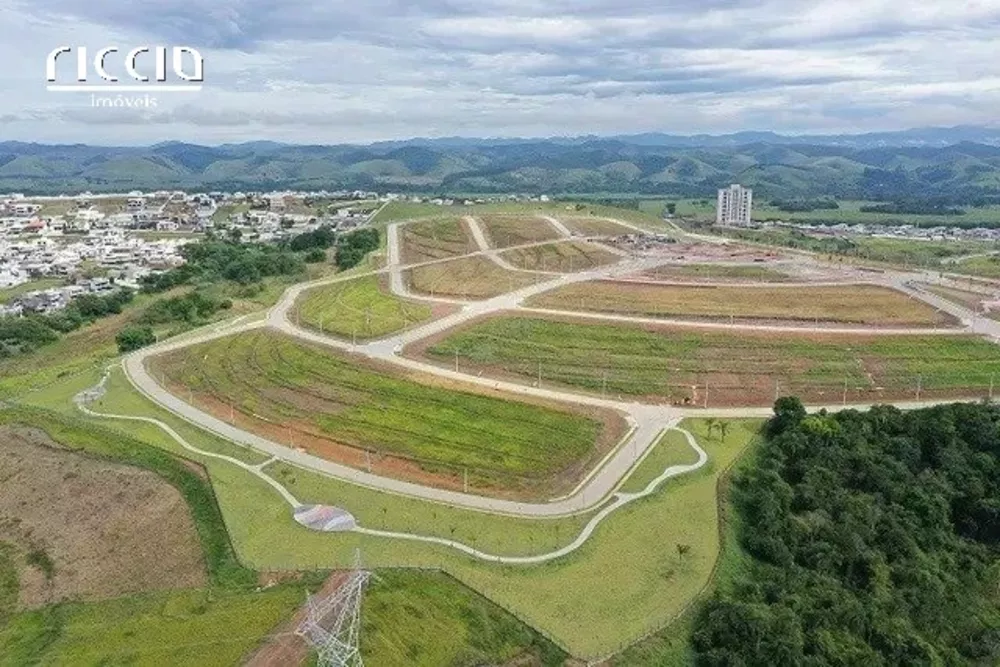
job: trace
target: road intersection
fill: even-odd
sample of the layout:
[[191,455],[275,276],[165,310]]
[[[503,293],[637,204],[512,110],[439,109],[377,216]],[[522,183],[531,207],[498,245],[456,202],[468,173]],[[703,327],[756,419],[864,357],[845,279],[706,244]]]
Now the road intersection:
[[[372,272],[333,277],[294,286],[286,291],[264,320],[246,321],[211,328],[193,335],[140,350],[122,360],[126,375],[137,390],[157,404],[185,420],[236,443],[256,449],[292,465],[379,490],[470,509],[517,517],[554,518],[586,512],[605,506],[597,516],[621,506],[623,496],[615,491],[666,430],[673,428],[685,417],[768,417],[769,408],[691,408],[614,400],[555,387],[535,386],[475,376],[403,356],[403,348],[480,317],[502,312],[523,311],[599,320],[742,329],[866,333],[903,333],[942,334],[973,330],[1000,341],[1000,323],[984,320],[966,309],[920,289],[915,283],[935,281],[931,275],[889,272],[873,277],[871,283],[893,287],[958,318],[964,327],[914,330],[723,323],[635,317],[600,313],[552,311],[524,308],[523,303],[530,297],[568,284],[601,279],[620,279],[654,267],[663,261],[655,258],[628,258],[614,264],[569,274],[544,274],[540,282],[488,299],[476,301],[437,298],[411,293],[406,283],[406,270],[458,259],[451,257],[403,266],[401,259],[399,227],[404,223],[391,223],[387,228],[386,266]],[[546,502],[521,502],[441,489],[377,475],[324,459],[233,426],[174,396],[155,381],[144,364],[150,356],[264,326],[299,339],[415,371],[507,393],[611,409],[625,416],[630,430],[613,451],[569,495]],[[373,274],[388,274],[391,293],[401,297],[461,306],[457,312],[382,339],[355,344],[297,325],[294,315],[298,298],[305,290]],[[479,250],[464,257],[484,256],[508,270],[518,270],[502,260],[497,250],[490,248],[476,219],[467,221]],[[522,249],[577,239],[562,225],[554,225],[563,238],[517,246]],[[904,408],[934,405],[936,401],[896,403]],[[865,405],[830,405],[831,410]],[[639,229],[629,223],[614,220],[627,228]]]

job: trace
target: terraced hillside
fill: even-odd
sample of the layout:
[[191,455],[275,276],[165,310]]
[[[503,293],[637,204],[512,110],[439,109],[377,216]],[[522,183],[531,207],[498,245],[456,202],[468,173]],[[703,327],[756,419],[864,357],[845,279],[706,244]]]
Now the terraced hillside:
[[616,281],[596,281],[565,286],[529,299],[528,305],[544,308],[605,312],[646,316],[712,318],[735,318],[743,320],[776,320],[886,326],[939,326],[952,323],[953,319],[922,302],[889,288],[873,285],[815,286],[791,287],[667,285]]
[[595,392],[713,406],[738,405],[770,405],[776,394],[801,396],[805,402],[837,404],[844,401],[871,402],[906,399],[985,396],[1000,369],[1000,358],[993,344],[974,335],[855,335],[816,333],[778,333],[748,330],[735,333],[689,328],[600,324],[578,320],[499,316],[462,328],[436,343],[429,343],[425,353],[438,360],[453,359],[457,353],[463,363],[490,375],[519,376],[534,383],[540,373],[543,382],[584,388]]
[[383,474],[428,480],[461,479],[467,470],[471,483],[488,484],[513,491],[571,484],[600,449],[617,440],[615,418],[557,409],[547,405],[514,401],[453,389],[410,378],[324,348],[314,347],[276,333],[253,331],[193,346],[154,358],[151,369],[179,394],[224,418],[230,418],[230,405],[239,425],[291,446],[301,447],[317,455],[361,467],[373,465]]

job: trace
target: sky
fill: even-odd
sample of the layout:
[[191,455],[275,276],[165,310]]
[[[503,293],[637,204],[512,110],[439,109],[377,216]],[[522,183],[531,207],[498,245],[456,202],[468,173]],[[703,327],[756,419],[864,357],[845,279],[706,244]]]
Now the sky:
[[[931,126],[996,125],[1000,98],[1000,0],[543,0],[300,0],[292,4],[267,0],[117,0],[0,0],[0,140],[129,145],[175,140],[212,144],[267,140],[297,143],[357,143],[422,136],[522,137],[626,134],[655,131],[682,134],[767,130],[788,133],[849,133]],[[204,57],[205,80],[200,93],[154,93],[156,108],[95,106],[90,94],[47,91],[44,61],[59,46],[86,46],[91,54],[104,46],[118,46],[123,53],[139,45],[190,46]],[[59,82],[75,83],[73,59],[60,60]],[[108,69],[122,68],[122,55],[110,55]]]

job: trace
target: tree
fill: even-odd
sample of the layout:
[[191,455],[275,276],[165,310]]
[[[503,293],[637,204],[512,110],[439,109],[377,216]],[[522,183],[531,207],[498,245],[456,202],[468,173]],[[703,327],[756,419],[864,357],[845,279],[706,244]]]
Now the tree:
[[152,344],[156,342],[156,337],[151,327],[147,326],[133,326],[121,330],[116,336],[116,340],[120,354],[133,351]]
[[676,206],[677,206],[675,202],[668,202],[666,205],[666,210],[669,215],[674,215],[676,211]]
[[707,429],[707,437],[711,438],[712,434],[719,423],[719,420],[715,418],[708,418],[705,420]]

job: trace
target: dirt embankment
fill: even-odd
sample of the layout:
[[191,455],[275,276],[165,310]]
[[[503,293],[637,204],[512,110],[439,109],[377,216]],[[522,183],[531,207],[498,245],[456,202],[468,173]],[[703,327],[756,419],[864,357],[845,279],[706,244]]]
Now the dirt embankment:
[[19,606],[29,608],[69,599],[95,600],[144,591],[204,586],[207,580],[201,548],[187,504],[176,489],[151,472],[92,459],[59,446],[44,433],[35,429],[2,427],[0,435],[0,541],[15,544],[19,575]]

